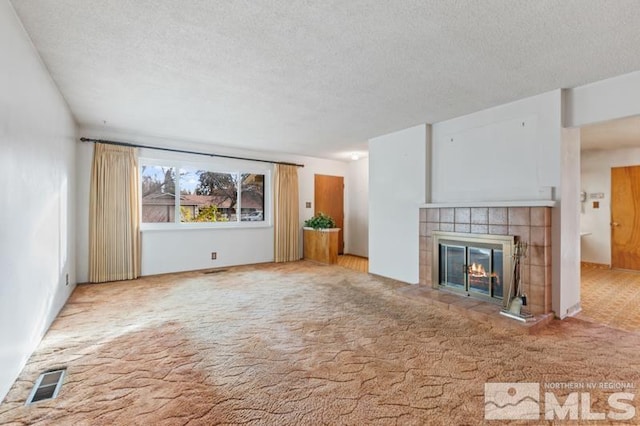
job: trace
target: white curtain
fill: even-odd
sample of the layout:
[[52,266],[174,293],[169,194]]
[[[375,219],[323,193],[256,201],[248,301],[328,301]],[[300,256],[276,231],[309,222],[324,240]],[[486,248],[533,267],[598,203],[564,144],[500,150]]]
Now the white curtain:
[[90,196],[90,260],[89,281],[94,283],[121,280],[134,279],[140,276],[140,231],[139,186],[137,150],[134,148],[95,143]]
[[295,261],[300,259],[299,241],[300,235],[299,212],[298,173],[297,166],[277,164],[275,169],[274,212],[275,252],[275,262],[280,262]]

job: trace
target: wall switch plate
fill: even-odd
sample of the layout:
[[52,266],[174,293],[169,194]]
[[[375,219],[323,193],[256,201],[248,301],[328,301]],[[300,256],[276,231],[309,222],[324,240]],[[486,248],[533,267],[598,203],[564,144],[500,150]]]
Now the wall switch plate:
[[217,252],[211,252],[211,260],[216,260],[217,258]]
[[306,208],[311,208],[311,202],[306,202]]

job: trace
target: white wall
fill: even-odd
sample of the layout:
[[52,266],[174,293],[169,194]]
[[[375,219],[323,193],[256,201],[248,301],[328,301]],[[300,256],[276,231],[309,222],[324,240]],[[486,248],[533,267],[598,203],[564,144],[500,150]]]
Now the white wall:
[[413,284],[419,282],[419,211],[418,206],[425,202],[426,162],[426,124],[407,129],[369,140],[369,272]]
[[369,185],[369,164],[368,157],[349,163],[347,176],[349,184],[345,197],[346,209],[349,213],[345,226],[345,239],[347,243],[345,247],[345,252],[359,256],[368,257],[368,243]]
[[560,159],[561,91],[557,90],[442,122],[432,124],[432,180],[431,197],[433,202],[528,200],[551,199],[549,189],[560,185]]
[[[611,167],[640,166],[640,148],[631,148],[629,149],[601,150],[583,151],[581,157],[581,189],[586,191],[588,195],[592,193],[604,193],[604,199],[589,199],[584,204],[584,211],[580,216],[580,226],[581,232],[586,232],[591,234],[581,238],[582,261],[611,265],[611,239],[610,218],[611,212],[610,208],[611,198]],[[599,201],[599,209],[593,209],[593,201]]]
[[[274,261],[274,245],[273,226],[267,227],[216,229],[186,229],[144,230],[142,234],[142,274],[146,275]],[[298,169],[300,201],[300,226],[313,215],[313,206],[307,210],[305,202],[314,202],[314,174],[321,174],[345,177],[345,186],[349,189],[348,163],[300,156],[241,150],[184,141],[172,141],[164,139],[123,134],[112,130],[84,128],[80,132],[82,136],[139,143],[145,145],[162,146],[196,151],[291,162],[306,165]],[[77,241],[78,251],[78,280],[85,283],[88,279],[88,220],[89,190],[93,144],[77,142],[78,159],[77,166],[79,184],[77,209],[78,223]],[[271,164],[233,160],[226,160],[193,155],[167,153],[162,151],[141,149],[139,153],[140,157],[162,159],[181,159],[193,162],[247,169],[259,171],[273,170]],[[219,258],[214,261],[209,257],[214,250]],[[347,209],[344,214],[349,217],[350,213]]]
[[[35,51],[8,1],[1,1],[0,6],[0,49],[2,56],[0,63],[0,266],[2,277],[0,288],[0,402],[8,390],[75,286],[75,248],[73,239],[75,179],[74,172],[74,152],[75,124],[64,101]],[[65,283],[69,273],[69,285]]]
[[[552,262],[559,263],[559,268],[554,268],[552,294],[553,310],[560,318],[577,313],[580,309],[580,217],[580,129],[574,128],[570,129],[562,129],[561,156],[561,163],[562,183],[560,189],[560,228],[553,223],[552,248]],[[556,283],[556,275],[559,271],[560,275],[559,280]],[[558,214],[558,208],[553,212]],[[552,220],[558,220],[555,215]]]
[[[273,227],[266,228],[178,230],[166,231],[142,231],[142,275],[150,275],[173,272],[195,270],[217,267],[268,262],[274,261],[273,238]],[[217,260],[210,260],[210,252],[217,252]]]
[[640,114],[640,97],[636,95],[640,90],[640,70],[632,73],[603,80],[575,88],[568,91],[566,110],[566,127],[577,127],[609,120],[633,116]]

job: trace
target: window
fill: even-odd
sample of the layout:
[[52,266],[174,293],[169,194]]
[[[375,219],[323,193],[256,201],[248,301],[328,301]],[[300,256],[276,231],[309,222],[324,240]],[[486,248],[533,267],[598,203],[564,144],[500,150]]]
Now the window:
[[241,174],[241,194],[240,198],[241,204],[241,221],[264,221],[264,181],[265,175],[261,174]]
[[172,167],[166,167],[154,165],[142,165],[141,169],[142,223],[152,223],[175,222],[175,169]]
[[215,223],[221,226],[242,222],[265,222],[265,202],[264,189],[267,173],[247,173],[239,171],[230,172],[213,170],[206,167],[152,164],[141,160],[142,204],[142,223]]
[[237,174],[231,173],[224,173],[188,168],[180,168],[180,222],[235,222],[238,201],[237,190]]

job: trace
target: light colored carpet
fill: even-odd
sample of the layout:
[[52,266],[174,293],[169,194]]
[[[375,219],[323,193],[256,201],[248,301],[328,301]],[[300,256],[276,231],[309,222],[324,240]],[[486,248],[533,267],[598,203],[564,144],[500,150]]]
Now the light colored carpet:
[[[511,335],[442,309],[400,296],[396,292],[403,284],[342,268],[303,262],[240,267],[213,275],[194,272],[146,278],[130,282],[79,286],[37,349],[0,408],[0,424],[111,425],[318,424],[478,424],[484,420],[484,382],[627,382],[640,384],[640,336],[576,320],[555,321],[537,336]],[[58,398],[26,407],[24,402],[34,381],[42,370],[66,366],[69,372]],[[593,411],[606,411],[606,391],[593,391]]]

